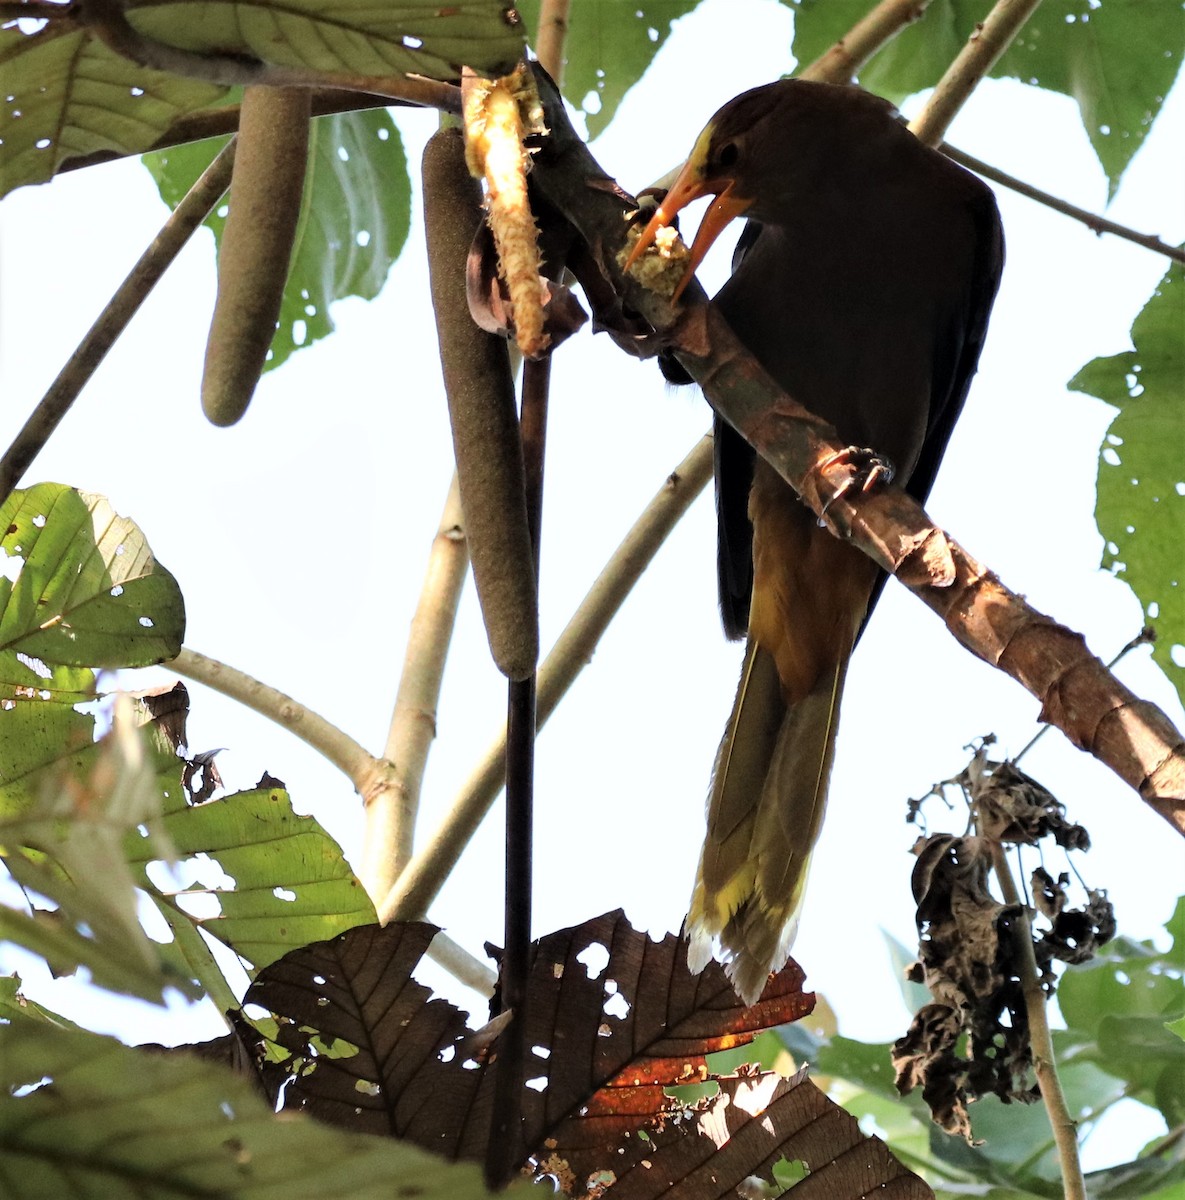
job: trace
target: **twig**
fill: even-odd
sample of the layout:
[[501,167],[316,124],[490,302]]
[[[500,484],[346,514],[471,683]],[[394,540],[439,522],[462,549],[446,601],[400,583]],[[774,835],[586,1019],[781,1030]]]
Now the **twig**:
[[882,1],[821,56],[798,73],[800,78],[817,81],[841,83],[851,80],[868,60],[903,29],[923,15],[932,0],[880,0]]
[[366,749],[324,718],[291,697],[231,666],[184,647],[177,657],[161,665],[232,698],[287,729],[321,754],[348,777],[360,793],[366,785],[372,786],[375,772],[390,773],[390,765],[373,757]]
[[976,30],[941,79],[919,114],[910,124],[910,128],[921,141],[934,147],[940,143],[947,128],[974,89],[1013,40],[1020,29],[1039,4],[1041,0],[998,0],[982,24],[976,26]]
[[[710,436],[702,438],[666,481],[606,565],[541,666],[538,679],[537,724],[541,729],[591,657],[606,628],[675,525],[712,476],[712,444]],[[488,748],[439,827],[422,847],[379,907],[380,920],[413,919],[424,914],[499,792],[504,781],[506,736],[504,729]]]
[[71,407],[106,355],[191,236],[226,191],[230,181],[236,143],[233,139],[217,156],[183,198],[103,310],[0,460],[0,504],[6,499]]
[[1066,1200],[1085,1200],[1087,1196],[1078,1149],[1076,1125],[1070,1113],[1058,1075],[1055,1054],[1048,1022],[1046,997],[1038,976],[1029,911],[1022,903],[1001,844],[992,838],[991,847],[993,863],[1005,902],[1016,909],[1018,915],[1013,931],[1019,953],[1019,967],[1028,1023],[1034,1071],[1049,1118],[1058,1152]]
[[[1106,666],[1110,672],[1125,656],[1140,645],[1152,643],[1155,639],[1155,631],[1150,627],[1144,627],[1138,635],[1126,644]],[[1050,725],[1046,724],[1042,726],[1030,740],[1011,760],[1014,764],[1019,762],[1023,757],[1049,729]]]
[[1185,248],[1170,245],[1155,235],[1142,233],[1084,209],[1080,208],[1014,177],[991,165],[944,142],[939,148],[954,161],[984,177],[1080,222],[1097,234],[1111,234],[1179,262],[1185,263]]
[[410,630],[384,754],[391,767],[386,787],[366,797],[366,821],[361,877],[369,893],[376,901],[385,896],[411,856],[413,835],[427,757],[436,732],[436,713],[442,678],[468,562],[458,484],[453,475]]
[[145,68],[228,86],[260,85],[278,87],[330,88],[384,95],[420,105],[460,113],[460,93],[454,86],[418,76],[375,77],[272,65],[244,55],[195,52],[157,41],[140,33],[127,20],[120,0],[88,0],[81,12],[83,22],[94,36],[115,53]]

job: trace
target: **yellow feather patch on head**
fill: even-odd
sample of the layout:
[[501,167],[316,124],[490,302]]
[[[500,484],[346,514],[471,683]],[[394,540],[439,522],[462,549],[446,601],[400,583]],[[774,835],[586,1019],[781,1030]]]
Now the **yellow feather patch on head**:
[[702,176],[706,174],[712,140],[715,132],[715,123],[709,123],[700,133],[687,159],[687,165],[693,168]]

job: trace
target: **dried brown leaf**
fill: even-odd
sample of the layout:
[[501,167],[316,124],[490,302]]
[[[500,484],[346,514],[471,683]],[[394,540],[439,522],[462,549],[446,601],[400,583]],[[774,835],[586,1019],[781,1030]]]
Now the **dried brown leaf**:
[[1037,1094],[1026,1083],[1031,1063],[1027,1016],[1021,986],[1015,927],[1017,908],[996,902],[987,885],[992,858],[987,839],[936,834],[914,846],[918,859],[913,878],[920,943],[921,978],[935,999],[916,1014],[907,1033],[894,1044],[893,1057],[898,1089],[904,1094],[919,1086],[936,1122],[948,1132],[972,1139],[966,1103],[991,1091],[1005,1101],[1031,1101]]
[[[814,997],[801,991],[802,973],[794,962],[772,979],[756,1006],[745,1008],[716,963],[697,977],[686,970],[686,944],[669,935],[658,943],[634,930],[619,910],[544,937],[535,946],[528,1002],[519,1162],[537,1154],[542,1172],[560,1175],[560,1162],[576,1189],[613,1160],[621,1140],[674,1111],[663,1087],[706,1078],[705,1055],[749,1042],[759,1031],[809,1014]],[[284,1106],[356,1130],[399,1136],[450,1158],[483,1158],[491,1122],[497,1041],[478,1051],[464,1014],[409,977],[437,930],[424,924],[357,927],[334,939],[294,951],[261,972],[245,998],[274,1012],[282,1023],[282,1042],[294,1054],[281,1092]]]
[[934,1195],[922,1180],[902,1166],[879,1140],[862,1134],[855,1119],[826,1097],[801,1071],[789,1080],[773,1072],[743,1070],[736,1075],[716,1078],[721,1091],[669,1121],[646,1139],[633,1138],[624,1147],[604,1193],[612,1200],[716,1200],[738,1195],[737,1188],[753,1175],[772,1182],[774,1166],[782,1159],[802,1161],[810,1174],[783,1195],[857,1200],[871,1195],[898,1200],[924,1200]]

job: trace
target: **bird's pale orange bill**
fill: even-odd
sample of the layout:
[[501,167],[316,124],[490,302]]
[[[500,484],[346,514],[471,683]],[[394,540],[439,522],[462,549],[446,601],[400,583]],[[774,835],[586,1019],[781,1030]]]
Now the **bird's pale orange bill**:
[[691,248],[687,268],[672,297],[672,302],[678,299],[711,246],[726,226],[750,207],[753,200],[735,194],[735,179],[705,180],[697,165],[689,161],[682,170],[633,248],[625,264],[627,270],[654,241],[659,230],[668,225],[687,204],[706,195],[715,195],[716,199],[704,215]]

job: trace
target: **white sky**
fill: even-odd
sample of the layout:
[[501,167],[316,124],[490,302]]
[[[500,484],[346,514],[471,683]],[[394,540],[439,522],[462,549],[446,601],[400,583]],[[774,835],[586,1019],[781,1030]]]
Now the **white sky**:
[[[378,753],[383,745],[406,635],[452,466],[416,207],[412,241],[377,302],[344,302],[333,311],[339,332],[266,377],[240,426],[215,430],[201,416],[197,387],[214,289],[212,239],[200,232],[112,353],[29,475],[102,493],[139,524],[187,597],[189,646],[235,665],[304,701]],[[1086,634],[1092,650],[1106,660],[1141,628],[1140,606],[1124,585],[1097,570],[1102,548],[1092,515],[1097,450],[1112,410],[1063,386],[1087,360],[1127,348],[1130,324],[1166,267],[1165,260],[1000,191],[1009,259],[982,368],[928,507],[935,519],[1039,609]],[[673,536],[540,739],[538,747],[535,932],[542,933],[618,907],[655,933],[679,928],[695,873],[709,770],[735,687],[741,648],[723,642],[716,613],[712,503],[705,494]],[[795,954],[853,1038],[894,1039],[908,1020],[880,932],[913,939],[905,801],[963,766],[969,740],[992,731],[1013,754],[1034,734],[1038,703],[1004,675],[969,657],[921,604],[890,582],[848,677],[828,820],[817,852]],[[583,332],[555,356],[542,564],[543,645],[549,646],[643,505],[709,424],[696,391],[667,392],[654,366],[628,360],[606,339]],[[166,215],[147,173],[135,160],[92,169],[10,195],[0,207],[0,441],[6,444]],[[593,153],[628,188],[640,188],[677,162],[719,103],[789,70],[790,12],[771,0],[713,0],[682,21]],[[1096,846],[1079,865],[1089,884],[1109,889],[1122,933],[1147,938],[1160,930],[1185,882],[1183,842],[1128,789],[1054,730],[1023,763],[1091,830]],[[1071,100],[1007,82],[987,83],[950,131],[953,144],[1076,203],[1100,211],[1107,189]],[[358,863],[361,807],[348,782],[279,728],[192,684],[191,748],[228,747],[217,761],[229,789],[251,787],[265,769],[287,782],[298,810],[314,813]],[[464,600],[444,686],[420,829],[430,830],[502,720],[505,683],[490,665],[471,587]],[[1176,88],[1109,214],[1174,242],[1185,236],[1185,90]],[[472,951],[501,940],[501,805],[497,806],[429,915]],[[30,994],[86,1023],[138,1040],[187,1040],[221,1031],[214,1013],[108,1015],[72,983],[50,984],[26,958],[4,955],[0,970],[21,969]],[[1141,649],[1117,672],[1132,689],[1185,723],[1176,695]],[[435,122],[434,115],[398,115],[413,165]],[[727,270],[729,248],[717,248],[700,277],[711,292]],[[690,93],[675,71],[711,64]],[[143,674],[140,687],[169,680],[160,671]]]

